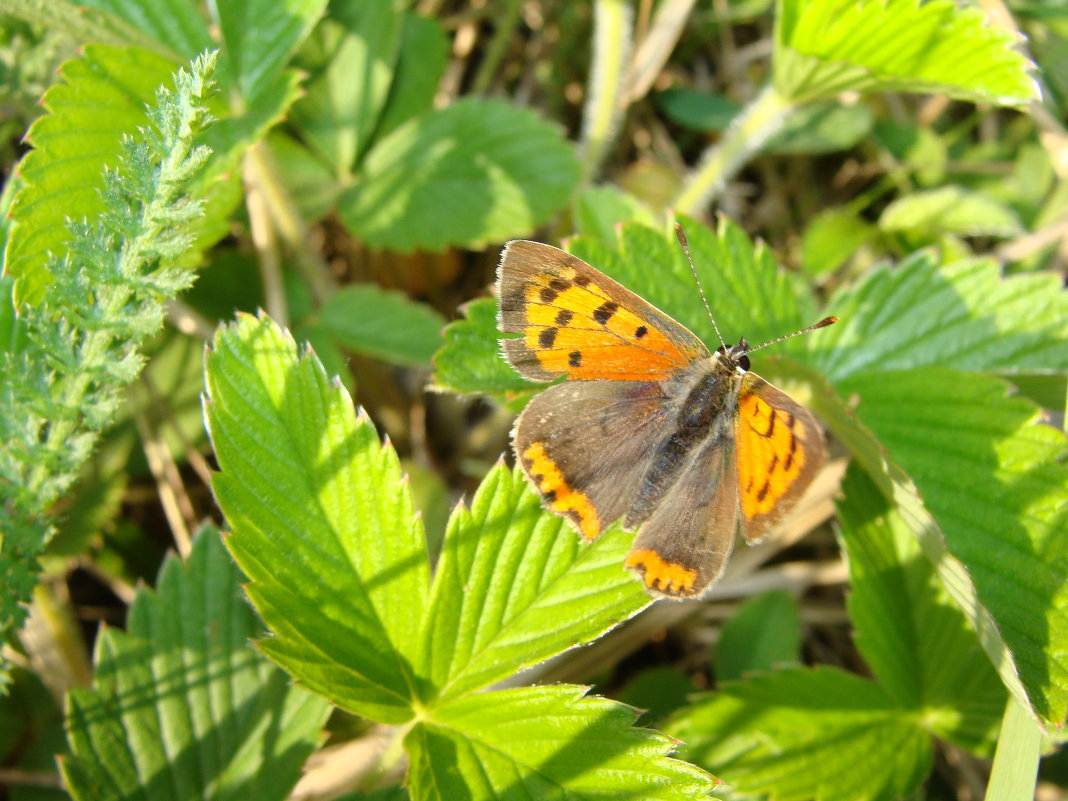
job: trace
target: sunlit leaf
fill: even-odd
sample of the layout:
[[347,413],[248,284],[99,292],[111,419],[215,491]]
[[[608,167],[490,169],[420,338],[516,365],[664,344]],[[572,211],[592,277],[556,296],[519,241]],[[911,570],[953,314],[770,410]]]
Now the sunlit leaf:
[[141,590],[130,608],[127,633],[107,628],[97,640],[93,689],[72,691],[67,702],[67,726],[72,755],[60,763],[71,795],[80,801],[127,801],[131,799],[284,799],[300,777],[302,763],[319,742],[327,710],[326,702],[292,685],[287,676],[247,646],[249,638],[262,633],[262,626],[240,593],[241,576],[221,546],[218,532],[210,528],[199,533],[187,564],[171,556],[162,569],[157,591]]

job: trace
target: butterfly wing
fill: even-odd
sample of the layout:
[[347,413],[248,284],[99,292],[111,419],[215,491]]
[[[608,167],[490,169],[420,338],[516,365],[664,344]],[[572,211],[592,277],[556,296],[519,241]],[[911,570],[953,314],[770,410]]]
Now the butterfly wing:
[[502,340],[505,356],[524,377],[545,382],[565,375],[573,379],[603,379],[627,381],[663,381],[709,352],[695,335],[644,300],[578,258],[556,248],[536,242],[517,240],[506,245],[498,270],[498,289],[500,297],[499,329],[503,332],[523,335]]
[[648,444],[662,439],[667,413],[664,395],[656,382],[580,381],[551,386],[532,400],[517,419],[513,436],[517,459],[551,511],[570,520],[586,539],[593,540],[603,529],[624,515],[633,503],[641,481],[654,458]]
[[783,392],[750,371],[743,377],[738,398],[738,415],[735,428],[742,531],[748,542],[756,542],[793,507],[815,477],[825,458],[822,432],[811,413]]
[[733,444],[728,437],[708,437],[703,444],[692,452],[675,482],[659,501],[652,513],[642,526],[624,564],[638,573],[651,594],[678,599],[700,596],[720,575],[732,548],[739,521],[738,475]]

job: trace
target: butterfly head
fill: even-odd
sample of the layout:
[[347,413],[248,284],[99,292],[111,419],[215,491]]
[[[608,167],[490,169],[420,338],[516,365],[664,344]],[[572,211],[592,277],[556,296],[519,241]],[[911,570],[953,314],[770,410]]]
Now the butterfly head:
[[751,366],[750,360],[747,354],[751,348],[747,340],[743,337],[738,343],[730,347],[722,346],[718,348],[716,352],[721,361],[725,361],[729,365],[735,368],[741,372],[748,372]]

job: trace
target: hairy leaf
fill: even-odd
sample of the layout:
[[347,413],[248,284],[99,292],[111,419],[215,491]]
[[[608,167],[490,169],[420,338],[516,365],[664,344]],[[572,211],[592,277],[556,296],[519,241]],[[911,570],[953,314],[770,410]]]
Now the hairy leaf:
[[930,770],[931,752],[928,735],[917,726],[911,711],[901,708],[877,685],[833,667],[812,669],[794,668],[761,674],[743,682],[730,683],[679,713],[667,727],[667,731],[688,744],[681,755],[718,775],[728,785],[745,794],[763,793],[785,801],[814,798],[818,801],[848,801],[856,798],[893,800],[912,793]]
[[584,544],[565,520],[547,513],[519,470],[509,471],[499,464],[481,484],[469,510],[459,507],[451,517],[435,574],[421,663],[443,697],[454,697],[489,685],[519,670],[600,636],[617,623],[637,613],[651,602],[638,580],[621,566],[634,535],[618,530],[602,534],[594,544]]
[[523,378],[504,359],[498,341],[500,334],[497,328],[497,301],[489,299],[477,299],[463,306],[464,318],[449,324],[443,332],[445,342],[433,359],[436,369],[434,380],[436,387],[457,392],[494,394],[504,398],[520,393],[528,394],[541,385]]
[[1006,105],[1022,105],[1037,96],[1037,86],[1027,71],[1031,64],[1016,50],[1012,33],[988,23],[978,9],[960,9],[950,0],[935,0],[923,3],[912,0],[779,0],[773,61],[773,82],[780,95],[796,103],[829,98],[842,91],[896,91],[942,93],[956,98]]
[[859,649],[882,687],[902,706],[914,708],[921,722],[931,733],[977,751],[991,748],[1007,695],[997,675],[961,611],[952,602],[907,524],[854,462],[847,472],[838,506],[841,538],[848,557],[851,590],[849,609]]
[[38,303],[51,279],[46,264],[50,254],[62,253],[71,235],[66,220],[97,217],[106,207],[100,193],[100,178],[105,166],[114,166],[119,158],[123,134],[131,135],[148,122],[146,104],[152,101],[158,85],[173,85],[171,78],[174,64],[149,52],[134,48],[119,48],[87,45],[81,58],[66,61],[61,70],[62,81],[47,92],[43,102],[49,113],[35,121],[25,137],[34,148],[22,161],[19,168],[26,185],[15,200],[10,213],[17,223],[8,241],[5,256],[5,270],[16,277],[16,301]]
[[531,111],[495,101],[463,99],[441,111],[429,112],[402,125],[376,145],[363,161],[359,182],[341,196],[340,213],[348,229],[371,245],[400,251],[439,250],[451,245],[473,247],[527,232],[564,205],[578,178],[578,165],[571,148],[555,128],[538,119]]
[[858,415],[915,483],[924,503],[937,521],[950,551],[965,565],[977,591],[977,600],[994,618],[1037,715],[1056,726],[1068,715],[1068,700],[1061,689],[1068,683],[1068,589],[1063,579],[1068,572],[1068,545],[1062,535],[1068,525],[1068,471],[1063,462],[1068,440],[1061,431],[1039,423],[1039,409],[1026,399],[1008,396],[1008,385],[1000,379],[938,368],[864,374],[839,383],[839,392],[861,397]]
[[268,320],[242,315],[236,324],[219,330],[207,361],[206,418],[221,470],[212,481],[216,497],[233,529],[227,546],[250,579],[247,592],[275,636],[260,643],[261,648],[305,685],[355,713],[386,723],[407,720],[421,681],[412,669],[429,589],[429,572],[423,534],[394,450],[380,442],[374,427],[364,415],[357,417],[348,394],[328,377],[312,354],[298,358],[295,342]]
[[409,784],[413,800],[439,801],[519,798],[592,800],[610,798],[637,798],[666,801],[707,797],[717,783],[714,778],[691,765],[668,757],[676,743],[657,732],[633,727],[635,710],[607,699],[585,695],[585,688],[565,685],[547,687],[527,687],[472,695],[437,708],[427,720],[419,722],[408,734],[404,742],[411,761]]
[[288,677],[249,648],[247,639],[262,632],[262,626],[240,594],[240,574],[227,556],[215,529],[204,529],[197,537],[187,564],[171,556],[162,569],[157,591],[141,590],[130,609],[127,633],[105,629],[96,641],[96,674],[92,690],[72,690],[67,702],[67,726],[72,755],[60,763],[73,798],[91,801],[150,799],[284,799],[300,777],[301,765],[317,744],[327,711],[327,703],[289,684]]
[[330,297],[320,310],[321,324],[346,347],[399,364],[422,364],[428,362],[441,342],[441,331],[445,324],[444,319],[428,306],[413,301],[398,292],[385,290],[373,285],[348,285]]

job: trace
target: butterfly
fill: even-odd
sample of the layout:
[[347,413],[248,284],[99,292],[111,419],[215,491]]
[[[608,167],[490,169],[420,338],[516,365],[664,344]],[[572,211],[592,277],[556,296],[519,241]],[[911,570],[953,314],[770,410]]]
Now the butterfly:
[[[796,504],[819,470],[825,456],[822,431],[809,411],[750,370],[747,340],[711,352],[692,332],[646,301],[575,256],[545,244],[517,239],[506,244],[498,268],[499,330],[521,336],[500,339],[505,357],[522,376],[541,383],[567,378],[536,395],[518,417],[512,435],[517,461],[549,510],[569,520],[586,541],[595,539],[606,527],[621,519],[625,529],[638,531],[624,564],[637,573],[652,596],[681,599],[699,596],[720,576],[739,530],[750,544],[757,541]],[[688,258],[690,254],[680,227],[675,226]],[[827,317],[804,332],[836,321]]]

